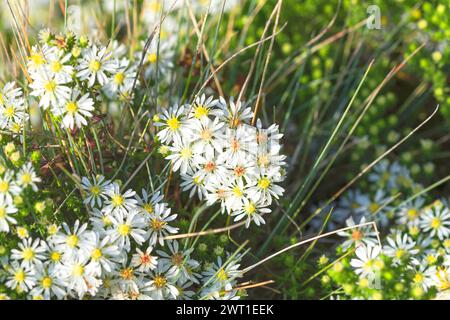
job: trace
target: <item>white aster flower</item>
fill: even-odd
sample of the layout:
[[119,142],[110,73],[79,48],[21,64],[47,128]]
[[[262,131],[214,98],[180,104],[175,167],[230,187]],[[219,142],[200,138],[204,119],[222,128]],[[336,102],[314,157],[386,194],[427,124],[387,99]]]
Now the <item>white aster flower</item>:
[[[346,250],[351,247],[358,247],[362,243],[369,245],[375,245],[377,242],[377,237],[376,239],[377,234],[372,225],[367,225],[360,227],[355,227],[357,224],[354,220],[353,217],[349,217],[346,221],[346,227],[352,227],[351,229],[343,231],[337,233],[339,236],[347,238],[342,245],[342,249]],[[366,218],[362,217],[358,224],[366,224]]]
[[148,292],[151,297],[156,300],[162,300],[170,298],[176,299],[179,293],[175,285],[176,281],[175,279],[175,275],[169,271],[165,272],[158,266],[156,270],[152,271],[150,277],[151,280],[146,283],[144,290]]
[[221,109],[217,108],[219,101],[211,96],[207,98],[204,94],[200,96],[197,96],[192,104],[188,108],[189,112],[187,117],[197,119],[201,121],[205,120],[209,120],[209,116],[214,116],[218,117],[224,115]]
[[88,251],[90,254],[90,261],[88,264],[89,267],[96,276],[101,276],[103,270],[105,273],[109,273],[116,268],[116,266],[120,252],[118,247],[110,242],[110,238],[107,236],[101,238],[99,234],[94,232],[93,240],[89,243]]
[[126,215],[130,211],[135,208],[137,204],[137,200],[134,198],[136,193],[130,189],[126,191],[126,192],[122,194],[119,186],[117,183],[113,183],[106,191],[108,198],[105,203],[105,205],[102,211],[108,214],[119,215]]
[[21,264],[23,267],[30,268],[34,267],[34,265],[43,263],[41,262],[45,257],[43,253],[46,251],[46,247],[41,244],[41,240],[36,238],[33,242],[33,238],[26,238],[22,242],[18,244],[18,249],[12,249],[11,252],[12,253],[11,258],[18,261],[21,260]]
[[388,244],[383,247],[384,254],[388,256],[393,258],[393,262],[396,264],[406,261],[411,257],[417,254],[419,251],[416,247],[416,243],[406,234],[401,234],[399,231],[396,235],[388,236],[386,240],[387,240]]
[[175,214],[171,214],[171,209],[167,207],[165,203],[156,204],[154,213],[151,216],[150,221],[148,227],[148,234],[149,244],[152,246],[158,242],[160,245],[164,245],[164,237],[168,235],[177,233],[179,229],[169,225],[169,221],[170,222],[176,219],[177,215]]
[[143,273],[147,273],[151,270],[155,269],[157,266],[158,261],[158,257],[156,256],[151,255],[151,253],[153,249],[154,248],[150,246],[144,251],[142,251],[138,248],[136,248],[136,252],[132,257],[131,264],[135,269],[136,267],[138,271]]
[[63,282],[59,279],[58,275],[45,269],[44,265],[39,265],[36,270],[35,278],[36,280],[36,285],[30,293],[33,296],[42,296],[44,300],[49,300],[54,297],[58,299],[63,299],[66,293]]
[[431,237],[437,236],[441,240],[450,237],[450,210],[444,206],[442,202],[438,201],[431,206],[426,209],[422,216],[420,220],[420,226],[424,232],[429,232]]
[[248,107],[240,101],[234,102],[234,97],[230,98],[229,105],[223,97],[220,97],[218,106],[219,106],[223,113],[222,117],[223,121],[227,122],[230,128],[236,128],[240,125],[247,122],[253,117],[253,113],[250,107]]
[[112,76],[110,81],[106,85],[104,89],[107,95],[111,98],[116,96],[123,97],[128,97],[135,81],[136,73],[130,66],[130,62],[127,58],[123,58],[118,62],[118,66],[116,72]]
[[45,73],[41,72],[36,74],[32,82],[29,87],[34,90],[30,94],[39,98],[39,105],[45,110],[51,106],[55,108],[65,104],[70,98],[72,90],[67,86],[68,82],[66,79],[58,77],[53,77]]
[[357,258],[355,258],[350,261],[350,265],[355,269],[355,273],[363,277],[372,277],[377,271],[376,261],[381,251],[380,246],[376,245],[360,245],[356,250],[356,254]]
[[64,253],[64,257],[65,256],[69,257],[75,255],[80,256],[88,256],[89,254],[88,249],[91,245],[93,239],[93,235],[92,231],[88,230],[88,224],[82,224],[80,227],[80,221],[76,220],[72,230],[65,221],[62,225],[63,229],[64,230],[59,232],[50,238],[50,241],[55,244],[55,248],[59,251]]
[[91,98],[89,92],[80,97],[80,91],[74,90],[69,98],[61,105],[53,108],[52,111],[55,115],[62,117],[62,127],[73,130],[75,125],[78,129],[88,124],[86,118],[90,118],[94,115],[91,112],[95,110],[94,105],[94,100]]
[[241,160],[254,162],[258,147],[256,142],[255,135],[256,129],[253,127],[245,125],[240,125],[235,129],[231,129],[227,128],[223,141],[222,145],[224,150],[219,156],[223,161],[230,165],[235,165]]
[[70,65],[68,63],[71,57],[71,53],[66,53],[62,50],[56,47],[51,47],[53,48],[49,49],[46,55],[46,62],[47,72],[53,77],[57,77],[63,79],[68,82],[72,81],[72,76],[74,72],[74,68]]
[[8,233],[10,229],[9,224],[17,224],[17,223],[16,219],[11,216],[11,215],[15,214],[18,210],[13,204],[11,200],[9,201],[4,197],[0,197],[0,232],[4,232]]
[[33,269],[27,268],[14,261],[13,261],[10,268],[8,270],[9,275],[5,284],[8,287],[12,289],[19,289],[23,291],[27,292],[33,288],[35,284],[35,270]]
[[171,160],[173,164],[173,169],[176,173],[179,169],[181,174],[186,174],[191,168],[194,159],[194,155],[191,143],[186,139],[180,138],[182,139],[175,139],[173,146],[169,147],[171,154],[166,157],[167,160]]
[[94,45],[88,48],[84,51],[77,67],[77,76],[81,81],[88,80],[88,86],[91,87],[95,84],[96,80],[99,84],[103,86],[107,83],[110,76],[115,73],[117,69],[117,65],[114,59],[112,59],[112,55],[110,51],[105,47],[96,48],[98,47]]
[[184,112],[184,106],[179,107],[175,106],[164,110],[160,118],[161,121],[155,123],[155,126],[162,127],[162,129],[157,134],[158,139],[163,143],[171,143],[174,139],[181,140],[181,133],[185,134],[184,129],[184,122],[183,118]]
[[130,238],[132,238],[137,244],[141,244],[145,241],[145,237],[146,233],[144,230],[145,224],[145,220],[140,216],[136,210],[134,210],[125,215],[121,214],[116,217],[116,221],[112,229],[108,230],[108,234],[112,242],[115,242],[119,249],[123,249],[129,251],[131,247],[129,246],[131,245]]
[[23,165],[19,172],[18,172],[16,177],[17,179],[17,184],[25,188],[29,186],[31,186],[32,190],[37,193],[38,189],[38,188],[36,184],[37,183],[41,182],[41,180],[37,175],[31,163],[32,162],[27,162],[27,163]]
[[184,251],[180,250],[178,241],[170,241],[167,246],[171,253],[166,253],[165,251],[159,250],[157,252],[160,256],[158,264],[161,264],[161,270],[164,272],[168,271],[169,274],[172,274],[177,277],[179,281],[184,282],[185,280],[189,280],[195,283],[199,283],[193,271],[199,267],[199,262],[191,258],[190,255],[193,250],[192,248]]
[[103,201],[107,199],[107,195],[106,191],[111,188],[111,183],[108,179],[107,181],[104,176],[101,175],[97,177],[92,176],[92,182],[86,177],[81,178],[81,185],[83,189],[87,192],[87,196],[84,200],[84,204],[88,204],[92,207],[98,206],[98,208],[101,208]]
[[271,212],[271,210],[265,206],[260,203],[255,203],[248,199],[244,197],[243,200],[243,204],[241,208],[233,212],[231,216],[235,216],[234,221],[236,222],[241,220],[245,218],[245,223],[247,229],[252,221],[258,226],[266,223],[262,216],[263,214],[267,214]]
[[83,256],[79,256],[74,258],[64,260],[60,270],[60,278],[70,292],[73,290],[78,298],[82,299],[86,293],[93,295],[95,295],[102,282],[101,280],[95,277],[94,271],[91,266],[87,266],[88,257]]
[[276,184],[279,180],[278,176],[272,172],[270,172],[266,175],[261,175],[257,176],[255,180],[252,183],[248,190],[248,195],[254,202],[259,201],[264,204],[270,205],[272,202],[272,197],[277,199],[284,193],[284,189]]
[[14,195],[18,195],[22,190],[21,190],[20,186],[17,185],[13,178],[13,173],[14,172],[9,170],[4,173],[3,177],[0,177],[0,198],[3,197],[8,202],[12,202],[12,198]]

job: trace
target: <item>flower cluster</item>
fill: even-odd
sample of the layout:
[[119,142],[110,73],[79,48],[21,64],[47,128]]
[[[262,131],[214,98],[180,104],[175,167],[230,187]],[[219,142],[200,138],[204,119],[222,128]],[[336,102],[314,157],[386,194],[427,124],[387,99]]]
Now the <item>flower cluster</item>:
[[60,121],[63,128],[71,129],[80,128],[87,125],[87,119],[92,118],[97,106],[102,99],[102,93],[111,98],[129,99],[135,78],[135,66],[124,56],[126,52],[114,48],[115,42],[109,47],[93,44],[83,37],[77,38],[71,33],[65,36],[52,34],[47,30],[42,30],[40,34],[40,40],[39,45],[33,46],[28,62],[28,72],[31,79],[30,86],[31,90],[30,94],[39,100],[39,106],[44,110],[50,110],[53,120]]
[[[410,299],[420,299],[434,297],[436,293],[448,289],[450,285],[450,206],[444,201],[437,200],[426,206],[426,198],[417,197],[412,200],[395,205],[394,200],[385,197],[380,188],[375,194],[373,202],[369,200],[371,196],[360,191],[352,191],[339,202],[338,213],[341,218],[347,215],[346,226],[350,228],[337,234],[347,239],[338,247],[338,254],[355,251],[356,257],[346,257],[335,264],[322,279],[324,286],[330,286],[330,280],[343,287],[345,295],[354,299]],[[407,170],[395,163],[390,164],[383,162],[368,179],[374,183],[384,185],[388,194],[393,190],[397,191],[406,186],[411,187],[416,184],[410,180]],[[379,235],[372,224],[367,223],[373,221],[387,232],[381,244],[378,239]]]
[[[347,226],[351,226],[354,222],[363,223],[369,221],[375,221],[380,228],[387,228],[392,223],[397,221],[393,210],[396,198],[399,192],[403,192],[406,194],[413,193],[422,188],[420,184],[416,183],[412,178],[408,169],[396,162],[391,163],[386,159],[377,164],[367,178],[370,183],[368,190],[356,189],[350,190],[344,194],[334,206],[333,213],[329,221],[327,226],[329,230],[334,230],[340,227],[347,219],[352,218],[348,221]],[[319,215],[312,221],[312,225],[315,229],[319,229],[323,221],[323,215]],[[325,214],[329,212],[328,208],[321,211]]]
[[[18,213],[18,207],[23,207],[24,199],[33,194],[37,193],[38,189],[37,184],[42,180],[37,176],[33,164],[29,161],[24,161],[20,152],[13,143],[8,143],[3,147],[3,151],[7,158],[0,157],[0,234],[11,232],[11,226],[17,224],[16,216]],[[11,166],[6,162],[12,162]],[[19,237],[20,235],[18,230]]]
[[29,117],[27,110],[26,102],[23,95],[21,88],[17,88],[15,82],[9,82],[4,85],[0,90],[0,129],[11,133],[14,135],[20,134],[26,122],[28,121]]
[[192,258],[193,248],[183,249],[176,240],[165,240],[164,237],[178,232],[178,228],[171,226],[176,218],[159,192],[150,194],[143,190],[141,195],[130,189],[122,193],[118,183],[110,181],[101,176],[91,178],[83,177],[81,183],[85,203],[89,209],[90,216],[89,223],[83,223],[78,220],[71,226],[65,222],[48,226],[46,239],[26,237],[11,252],[10,261],[5,267],[6,286],[32,299],[60,299],[89,297],[107,299],[188,299],[193,297],[215,299],[238,299],[237,290],[233,290],[237,278],[242,277],[238,262],[241,256],[230,256],[225,263],[219,258],[217,263],[204,265],[202,270],[200,263]]
[[167,153],[166,158],[172,162],[174,171],[180,171],[182,181],[181,186],[184,191],[190,190],[190,196],[197,194],[200,199],[206,198],[208,206],[219,202],[222,210],[233,216],[235,221],[245,219],[247,228],[253,220],[256,225],[265,224],[262,214],[271,213],[269,208],[274,198],[278,199],[285,190],[278,184],[284,180],[283,168],[285,156],[280,154],[280,139],[282,135],[275,124],[264,130],[259,119],[255,127],[248,123],[253,116],[251,108],[240,102],[232,99],[228,102],[223,98],[216,100],[211,97],[207,98],[203,94],[191,104],[172,107],[155,116],[156,124],[160,129],[156,135],[163,144],[160,150]]

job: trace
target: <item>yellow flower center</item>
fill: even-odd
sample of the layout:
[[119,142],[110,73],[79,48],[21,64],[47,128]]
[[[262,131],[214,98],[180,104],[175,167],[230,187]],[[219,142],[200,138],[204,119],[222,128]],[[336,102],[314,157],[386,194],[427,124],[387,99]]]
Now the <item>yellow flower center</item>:
[[126,280],[131,280],[133,278],[134,274],[134,272],[132,268],[128,268],[121,270],[120,274],[123,279]]
[[6,211],[5,207],[0,207],[0,219],[4,219],[6,216]]
[[180,126],[180,121],[175,117],[173,117],[167,120],[167,124],[170,130],[174,131],[178,130]]
[[431,224],[431,228],[435,229],[439,229],[440,228],[442,223],[441,224],[441,220],[437,217],[436,217],[432,219]]
[[77,277],[81,277],[84,273],[84,267],[82,265],[78,264],[74,266],[72,270],[72,275],[76,276]]
[[364,265],[363,267],[365,271],[371,271],[373,267],[374,261],[372,260],[368,260]]
[[51,70],[55,73],[59,73],[62,69],[62,64],[58,61],[53,61],[51,64]]
[[110,226],[112,223],[111,219],[107,216],[104,216],[102,219],[102,220],[105,225],[106,226]]
[[44,59],[42,55],[37,53],[33,53],[30,57],[30,59],[36,66],[41,65],[44,63]]
[[414,280],[415,283],[419,283],[423,282],[424,278],[424,276],[422,274],[418,273],[416,273],[413,280]]
[[406,251],[402,249],[398,249],[395,254],[398,259],[402,259],[405,256],[406,252]]
[[221,281],[226,281],[228,279],[228,275],[227,274],[223,268],[221,268],[217,273],[217,279]]
[[261,178],[258,182],[258,187],[264,190],[268,189],[270,185],[270,180],[268,178],[264,177],[265,178]]
[[248,215],[252,215],[256,210],[256,208],[254,204],[250,202],[250,203],[245,206],[245,210]]
[[13,123],[11,130],[12,131],[15,133],[19,133],[21,131],[22,127],[23,126],[19,123]]
[[103,256],[102,253],[101,249],[97,248],[96,248],[92,251],[91,256],[91,258],[95,261],[97,261]]
[[235,151],[239,150],[240,146],[239,141],[236,139],[232,139],[231,144],[230,142],[230,147],[233,152],[237,152]]
[[92,60],[91,62],[90,60],[89,66],[89,70],[92,72],[98,72],[100,70],[101,66],[101,62],[97,60]]
[[377,212],[380,207],[380,205],[376,203],[372,203],[368,206],[370,207],[368,208],[370,212],[370,213],[374,214],[373,213]]
[[150,227],[154,230],[159,231],[163,229],[163,228],[166,224],[166,222],[158,219],[152,219],[150,225]]
[[163,288],[166,284],[167,282],[166,278],[165,278],[162,276],[156,276],[154,279],[154,283],[155,287],[159,288]]
[[117,194],[113,196],[112,197],[111,201],[113,205],[113,206],[118,207],[122,206],[124,202],[124,197],[122,195],[118,194]]
[[180,153],[181,158],[186,159],[187,159],[191,158],[192,154],[192,152],[190,148],[188,147],[186,147],[182,149]]
[[33,259],[34,255],[35,255],[33,250],[30,248],[25,248],[22,253],[22,256],[24,260],[29,261]]
[[193,178],[193,183],[197,185],[200,185],[201,183],[201,181],[199,177],[197,176]]
[[260,167],[269,167],[267,166],[271,163],[270,162],[268,155],[264,154],[258,157],[257,162]]
[[16,281],[20,283],[24,281],[25,279],[25,274],[23,270],[20,270],[18,271],[14,274],[14,278]]
[[118,85],[119,85],[123,84],[125,77],[124,73],[122,72],[117,73],[114,77],[114,82]]
[[59,262],[61,259],[61,253],[55,251],[53,252],[52,252],[50,257],[53,262]]
[[32,179],[31,174],[29,173],[25,173],[21,176],[21,180],[24,185],[27,185],[31,183]]
[[436,264],[437,258],[433,255],[428,255],[426,259],[427,259],[428,264],[433,265],[435,262]]
[[51,235],[57,234],[56,233],[58,230],[58,228],[56,224],[53,224],[48,227],[48,233]]
[[0,193],[6,193],[9,189],[9,183],[7,181],[3,180],[4,181],[0,181]]
[[15,110],[14,106],[11,105],[11,106],[6,107],[4,111],[3,112],[4,116],[8,118],[12,118],[15,114]]
[[407,215],[408,219],[412,221],[413,220],[415,220],[418,216],[418,211],[416,209],[412,208],[407,211]]
[[47,82],[44,86],[45,91],[48,93],[54,93],[57,85],[55,81],[53,80],[51,80]]
[[126,224],[120,224],[117,229],[118,233],[122,236],[127,236],[130,232],[130,226]]
[[149,53],[151,54],[148,54],[147,61],[152,64],[156,63],[157,59],[157,54],[153,53]]
[[154,210],[153,206],[149,203],[147,203],[143,205],[143,209],[148,213],[152,213]]
[[211,140],[212,136],[211,130],[207,129],[203,130],[202,129],[200,136],[201,139],[207,141]]
[[206,107],[202,105],[197,105],[199,106],[195,107],[194,113],[194,117],[198,119],[202,118],[208,115],[209,111]]
[[243,196],[243,192],[242,191],[239,187],[240,186],[234,186],[232,192],[233,190],[234,195],[237,197],[241,197]]
[[22,227],[18,227],[17,229],[17,233],[19,237],[20,238],[22,239],[28,237],[28,233],[27,229],[26,229]]
[[78,237],[77,236],[73,234],[73,235],[68,236],[66,240],[66,244],[70,247],[72,248],[76,247],[79,241]]
[[77,112],[78,108],[78,106],[76,102],[68,102],[66,105],[66,111],[69,113],[73,114]]
[[43,288],[46,289],[50,288],[52,285],[52,279],[49,277],[45,277],[43,278],[41,283]]
[[90,190],[91,194],[95,196],[98,196],[100,193],[100,188],[97,186],[93,186]]

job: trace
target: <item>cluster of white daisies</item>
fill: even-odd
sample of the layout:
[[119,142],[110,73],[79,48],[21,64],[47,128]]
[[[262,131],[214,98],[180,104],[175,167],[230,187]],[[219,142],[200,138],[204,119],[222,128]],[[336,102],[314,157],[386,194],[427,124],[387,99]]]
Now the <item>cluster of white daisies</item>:
[[206,198],[207,205],[220,203],[222,211],[232,215],[235,221],[245,220],[247,228],[252,221],[258,225],[265,223],[263,215],[271,212],[269,207],[273,201],[283,194],[284,190],[279,184],[285,179],[283,167],[286,157],[280,153],[281,146],[280,141],[281,135],[276,123],[264,130],[259,119],[256,126],[249,124],[253,116],[251,108],[240,102],[232,99],[228,102],[221,98],[216,100],[211,97],[207,98],[203,94],[191,104],[175,106],[165,110],[159,115],[154,115],[155,125],[160,128],[156,135],[163,145],[159,149],[172,163],[174,171],[179,171],[183,180],[181,184],[182,190],[190,190],[190,196],[197,194],[200,199]]
[[25,237],[16,249],[12,249],[9,264],[4,268],[7,272],[5,285],[19,293],[27,293],[27,298],[34,299],[97,298],[102,299],[187,299],[191,298],[216,299],[233,299],[238,298],[233,287],[242,274],[239,270],[239,256],[232,257],[223,264],[220,258],[217,263],[211,263],[201,266],[199,262],[191,257],[194,248],[183,249],[176,240],[164,240],[167,235],[177,233],[178,229],[170,225],[176,218],[159,192],[150,195],[144,189],[141,195],[130,189],[122,193],[118,184],[107,180],[102,176],[89,178],[83,177],[81,183],[85,203],[90,214],[90,223],[82,223],[78,220],[71,226],[64,221],[61,226],[55,224],[48,227],[48,237],[44,240],[37,238]]
[[[385,266],[380,257],[383,255],[391,258],[394,266],[400,265],[413,275],[413,284],[423,292],[427,292],[430,288],[434,288],[441,292],[448,290],[450,286],[450,238],[446,238],[442,241],[432,236],[434,230],[432,226],[428,225],[420,229],[427,230],[421,237],[414,239],[407,233],[394,229],[386,239],[386,244],[382,247],[374,243],[365,243],[358,246],[356,250],[356,257],[349,262],[351,266],[361,279],[366,279],[374,281],[381,273]],[[445,214],[446,216],[442,223],[445,224],[445,228],[449,231],[450,221],[450,212],[447,208],[443,209],[442,203],[438,202],[430,208],[426,209],[426,215],[430,215],[434,212],[439,211],[441,215],[439,219]],[[357,230],[358,234],[365,234],[365,231]]]
[[0,87],[0,129],[15,134],[20,134],[25,124],[29,120],[29,115],[27,111],[27,107],[26,102],[21,89],[17,87],[14,82],[8,82],[2,87]]
[[[17,220],[13,217],[17,214],[18,210],[17,205],[22,203],[24,201],[23,196],[24,191],[29,190],[36,193],[38,190],[37,185],[41,180],[36,173],[31,162],[27,162],[19,167],[7,166],[1,157],[0,166],[0,233],[9,233],[11,229],[11,225],[17,224]],[[13,143],[9,143],[3,147],[3,151],[9,161],[16,162],[20,161],[21,155]]]
[[[357,190],[349,192],[340,202],[336,212],[340,217],[347,216],[346,226],[353,228],[337,233],[346,239],[341,245],[342,249],[356,248],[356,258],[352,259],[351,265],[359,276],[364,279],[373,279],[384,266],[380,261],[381,255],[391,258],[393,265],[403,265],[414,274],[414,283],[426,292],[431,286],[443,291],[450,286],[450,209],[447,202],[438,200],[427,206],[425,198],[419,197],[396,208],[392,203],[392,198],[387,196],[392,190],[401,190],[406,187],[414,189],[415,185],[406,168],[395,163],[391,164],[384,160],[368,179],[375,183],[385,185],[385,191],[379,190],[372,196]],[[357,226],[374,220],[378,226],[390,230],[383,240],[383,247],[379,244],[376,231],[372,225]]]
[[40,40],[39,45],[34,46],[28,59],[28,73],[31,79],[31,96],[35,96],[39,101],[39,105],[44,110],[50,110],[53,117],[61,120],[61,126],[68,129],[80,128],[87,125],[87,120],[93,116],[96,106],[102,99],[102,93],[111,98],[127,99],[130,95],[135,81],[136,66],[124,57],[126,50],[113,42],[110,47],[98,46],[83,38],[77,39],[71,34],[65,37],[55,35],[44,29],[40,34]]

